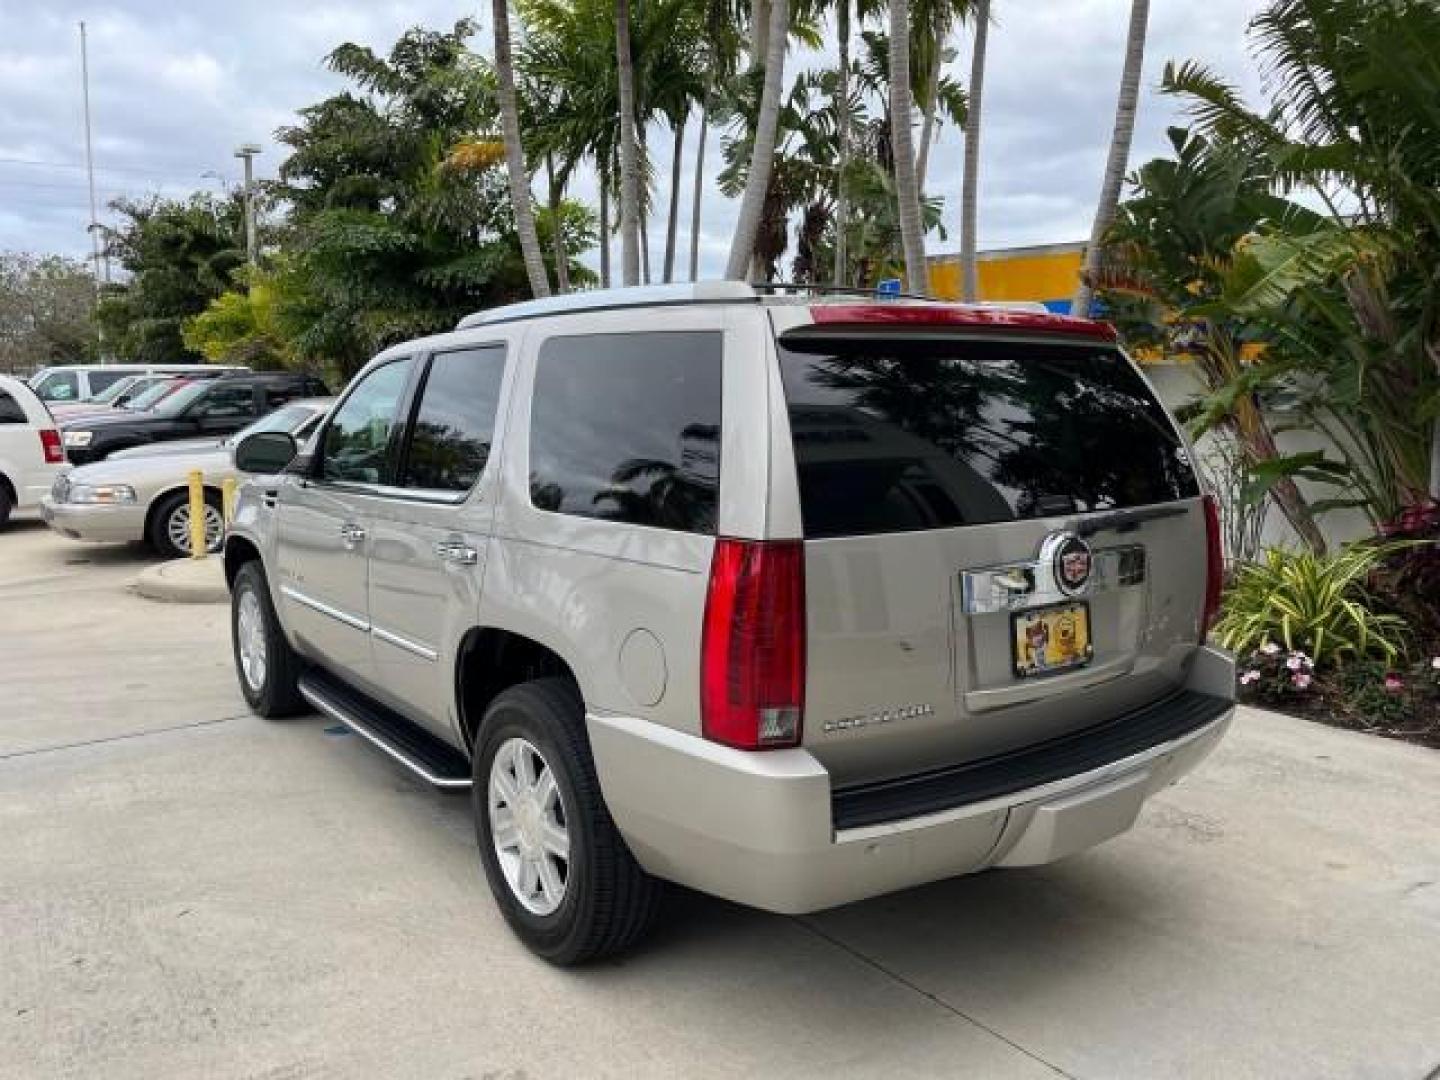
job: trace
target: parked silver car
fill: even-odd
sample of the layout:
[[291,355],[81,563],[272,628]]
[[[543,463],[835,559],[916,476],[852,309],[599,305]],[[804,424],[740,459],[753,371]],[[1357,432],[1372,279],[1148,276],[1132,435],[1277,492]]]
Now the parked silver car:
[[472,789],[482,863],[500,909],[526,945],[553,962],[572,963],[627,947],[647,929],[664,879],[779,913],[810,911],[983,868],[1047,864],[1126,831],[1147,798],[1197,765],[1219,741],[1233,714],[1233,661],[1204,642],[1218,603],[1221,565],[1215,503],[1201,493],[1185,437],[1105,325],[1044,314],[930,303],[772,296],[742,284],[724,283],[575,295],[472,315],[455,332],[389,348],[354,379],[303,454],[286,435],[254,434],[238,444],[238,464],[272,476],[245,485],[225,551],[237,675],[252,709],[276,717],[313,705],[437,786]]
[[[206,496],[206,536],[210,551],[218,551],[223,537],[221,490],[225,479],[241,479],[232,459],[236,436],[225,438],[214,437],[152,444],[118,452],[101,462],[77,467],[60,476],[41,505],[42,518],[57,532],[73,540],[125,542],[146,541],[160,554],[171,559],[190,554],[189,472],[197,468],[203,473]],[[265,416],[238,434],[277,430],[300,440],[308,436],[333,401],[330,397],[296,400]]]

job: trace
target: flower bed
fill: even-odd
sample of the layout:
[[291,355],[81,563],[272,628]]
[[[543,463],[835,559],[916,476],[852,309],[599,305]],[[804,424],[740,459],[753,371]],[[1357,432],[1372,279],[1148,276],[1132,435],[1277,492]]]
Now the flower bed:
[[1311,659],[1303,652],[1289,651],[1269,641],[1239,659],[1240,699],[1245,702],[1290,713],[1338,726],[1440,748],[1440,654],[1407,665],[1391,666],[1377,660],[1361,659],[1327,671],[1317,672]]

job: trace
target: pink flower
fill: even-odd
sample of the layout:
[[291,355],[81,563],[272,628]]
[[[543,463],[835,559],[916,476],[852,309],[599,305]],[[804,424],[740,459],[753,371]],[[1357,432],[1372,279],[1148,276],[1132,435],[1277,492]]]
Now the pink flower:
[[1274,655],[1281,651],[1280,646],[1274,642],[1266,640],[1260,647],[1260,652],[1268,656]]
[[1286,667],[1293,672],[1299,672],[1305,665],[1305,659],[1299,654],[1292,654],[1286,661]]
[[1250,669],[1241,674],[1239,681],[1243,685],[1247,685],[1261,679],[1261,672],[1254,669]]
[[1303,690],[1308,689],[1312,682],[1313,676],[1303,671],[1296,671],[1292,678],[1293,685],[1298,689]]
[[1404,682],[1400,675],[1394,672],[1386,673],[1383,684],[1385,691],[1389,693],[1398,693],[1404,690]]

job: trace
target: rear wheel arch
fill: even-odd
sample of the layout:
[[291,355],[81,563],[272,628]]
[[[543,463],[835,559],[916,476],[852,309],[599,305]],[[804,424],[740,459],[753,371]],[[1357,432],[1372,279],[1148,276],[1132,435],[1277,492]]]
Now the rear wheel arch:
[[583,688],[570,661],[550,645],[514,632],[495,627],[473,627],[464,636],[456,654],[454,693],[460,728],[467,750],[473,750],[478,729],[488,707],[500,693],[514,686],[544,678],[564,678],[573,683],[584,699]]

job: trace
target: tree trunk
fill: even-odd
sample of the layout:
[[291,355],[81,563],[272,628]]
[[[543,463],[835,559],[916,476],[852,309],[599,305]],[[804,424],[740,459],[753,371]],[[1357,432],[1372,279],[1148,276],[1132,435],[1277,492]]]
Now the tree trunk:
[[698,281],[699,257],[705,154],[708,135],[709,102],[708,97],[701,104],[700,126],[693,185],[693,195],[689,261],[689,280],[693,282]]
[[681,179],[683,160],[683,149],[685,129],[688,123],[688,116],[676,123],[674,131],[670,198],[663,271],[663,281],[668,284],[673,282],[676,251]]
[[937,32],[934,48],[934,58],[927,77],[926,97],[922,105],[922,121],[921,138],[918,150],[916,171],[918,188],[923,196],[928,174],[928,165],[933,142],[942,62],[947,36],[942,32]]
[[547,153],[546,158],[549,203],[552,237],[552,251],[555,268],[556,289],[559,294],[567,293],[570,288],[568,273],[568,259],[562,229],[562,210],[563,186],[557,182],[553,160],[553,154]]
[[[757,60],[764,64],[764,79],[750,166],[740,206],[725,275],[728,280],[744,280],[752,257],[772,172],[780,106],[785,50],[788,32],[788,0],[771,0],[766,53]],[[756,0],[756,6],[760,7],[764,0]]]
[[1132,0],[1125,57],[1111,142],[1096,212],[1080,278],[1071,307],[1071,315],[1089,315],[1093,292],[1089,283],[1099,269],[1103,240],[1114,218],[1128,161],[1138,99],[1148,20],[1149,0]]
[[631,286],[640,284],[640,198],[637,148],[634,73],[630,36],[630,0],[615,0],[617,39],[617,58],[619,83],[621,199],[620,213],[622,252],[622,285]]
[[601,165],[599,171],[599,220],[600,244],[601,284],[603,288],[611,288],[610,211],[610,171],[607,165]]
[[550,288],[535,224],[519,124],[510,37],[510,27],[507,0],[493,0],[494,45],[497,86],[509,178],[509,186],[517,234],[532,294],[538,298],[550,296]]
[[652,284],[650,251],[648,237],[648,213],[642,211],[639,218],[639,233],[643,284],[648,285]]
[[848,277],[848,228],[849,208],[846,178],[850,154],[850,34],[851,0],[839,0],[837,11],[837,35],[839,39],[839,75],[838,98],[836,104],[838,137],[835,218],[834,267],[832,275],[832,284],[846,285]]
[[978,174],[983,90],[989,22],[990,0],[977,0],[974,13],[975,32],[970,79],[968,109],[966,122],[961,205],[961,239],[962,299],[972,303],[978,298],[977,246]]
[[890,36],[889,60],[890,106],[896,193],[908,291],[924,294],[929,293],[928,270],[925,259],[924,236],[912,133],[913,103],[910,82],[910,28],[909,3],[904,0],[889,0]]

